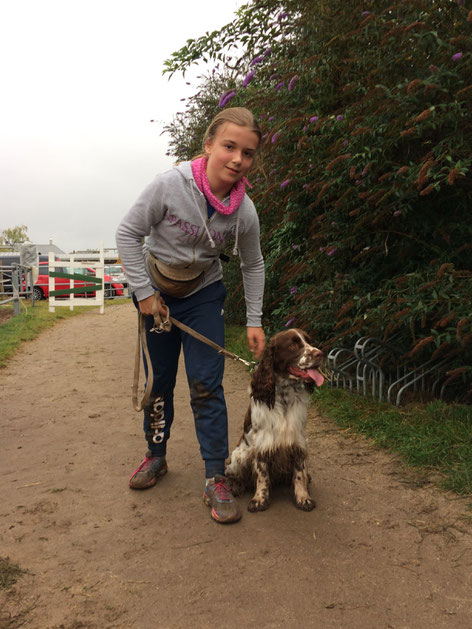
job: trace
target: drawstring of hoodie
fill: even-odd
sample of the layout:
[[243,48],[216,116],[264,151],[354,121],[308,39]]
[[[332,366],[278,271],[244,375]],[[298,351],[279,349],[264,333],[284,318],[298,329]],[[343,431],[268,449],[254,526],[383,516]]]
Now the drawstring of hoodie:
[[[201,219],[211,247],[215,249],[216,245],[210,233],[207,223],[202,212],[199,204],[196,198],[194,190],[194,185],[190,184],[191,191],[194,202],[198,212]],[[239,235],[240,217],[240,213],[238,210],[237,215],[235,237],[235,243],[232,252],[234,256],[238,256],[238,243]],[[206,196],[200,191],[199,191],[202,196]]]
[[[193,185],[191,183],[190,186],[195,205],[202,221],[205,230],[209,240],[210,244],[211,247],[215,249],[216,245],[212,237],[208,228],[207,222],[204,217],[201,211],[201,209],[199,205],[195,196],[194,189]],[[204,196],[202,192],[202,196]]]
[[232,252],[234,256],[238,256],[238,239],[239,233],[240,215],[240,211],[238,211],[237,214],[236,230],[235,235],[235,243]]

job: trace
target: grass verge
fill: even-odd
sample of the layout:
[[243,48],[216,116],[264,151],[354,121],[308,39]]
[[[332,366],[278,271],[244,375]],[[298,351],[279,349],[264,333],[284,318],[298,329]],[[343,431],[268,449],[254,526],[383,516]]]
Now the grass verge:
[[[34,308],[30,306],[30,302],[26,300],[22,300],[22,310],[19,315],[13,316],[0,326],[0,367],[5,367],[9,359],[23,342],[31,340],[35,338],[44,330],[52,326],[58,321],[86,312],[90,312],[90,306],[76,306],[72,312],[68,307],[56,307],[55,313],[50,313],[48,301],[35,302]],[[129,301],[126,297],[122,299],[106,300],[104,305],[107,307],[122,303]],[[0,306],[0,310],[14,310],[10,304],[5,306]]]
[[439,479],[437,485],[463,496],[472,496],[472,409],[467,406],[448,404],[438,400],[425,404],[414,404],[403,407],[392,406],[343,390],[325,387],[315,393],[321,412],[332,419],[342,428],[351,428],[372,440],[375,444],[398,454],[406,464],[430,473],[432,477]]
[[[436,484],[461,496],[472,496],[472,410],[470,406],[447,404],[440,401],[435,401],[425,404],[416,404],[400,407],[380,403],[372,399],[325,385],[313,394],[321,412],[341,427],[351,429],[371,439],[373,443],[399,455],[406,465],[413,467],[429,476]],[[228,349],[245,358],[250,354],[247,350],[246,334],[245,329],[238,326],[228,326],[226,344]]]
[[225,345],[227,349],[245,360],[252,361],[253,357],[249,350],[247,339],[246,327],[235,325],[227,325],[225,329]]

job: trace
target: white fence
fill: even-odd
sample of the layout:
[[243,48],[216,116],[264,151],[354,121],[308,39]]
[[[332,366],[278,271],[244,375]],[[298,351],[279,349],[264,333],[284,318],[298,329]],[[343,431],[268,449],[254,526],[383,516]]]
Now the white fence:
[[[70,310],[74,310],[74,306],[100,306],[100,314],[104,314],[104,296],[105,292],[104,271],[104,251],[102,243],[98,253],[62,254],[49,253],[49,311],[54,313],[57,306],[69,306]],[[94,275],[90,274],[89,269],[95,271]],[[66,266],[68,272],[63,271]]]

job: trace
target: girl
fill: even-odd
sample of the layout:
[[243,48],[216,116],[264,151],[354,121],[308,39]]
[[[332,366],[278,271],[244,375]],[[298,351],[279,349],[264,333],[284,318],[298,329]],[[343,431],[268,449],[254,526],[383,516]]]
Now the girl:
[[[224,110],[217,114],[208,127],[203,140],[203,154],[160,175],[147,187],[120,224],[116,234],[117,247],[136,304],[143,315],[152,315],[155,291],[159,291],[158,310],[164,318],[166,305],[172,316],[223,347],[224,343],[223,305],[226,293],[222,280],[222,269],[219,253],[229,241],[233,243],[233,253],[240,255],[247,315],[247,334],[249,346],[257,359],[265,348],[265,337],[261,324],[264,277],[264,265],[260,247],[258,218],[254,205],[245,192],[246,176],[252,164],[261,139],[261,131],[252,113],[246,109],[237,107]],[[173,416],[173,394],[181,345],[183,349],[197,436],[205,466],[206,482],[203,498],[215,520],[223,524],[241,519],[241,511],[225,483],[224,468],[228,453],[228,434],[227,413],[222,384],[224,359],[216,350],[174,327],[168,333],[152,334],[153,316],[146,316],[147,338],[154,378],[151,402],[144,410],[144,430],[149,450],[128,483],[133,490],[151,487],[167,471],[166,452]]]

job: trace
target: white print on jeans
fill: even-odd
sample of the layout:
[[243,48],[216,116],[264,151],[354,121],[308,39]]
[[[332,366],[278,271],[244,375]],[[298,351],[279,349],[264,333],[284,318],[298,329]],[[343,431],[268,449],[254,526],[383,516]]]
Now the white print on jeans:
[[154,430],[154,434],[152,438],[153,443],[161,443],[164,439],[164,430],[165,426],[164,413],[164,400],[162,396],[157,397],[153,403],[153,408],[150,414],[150,428]]

